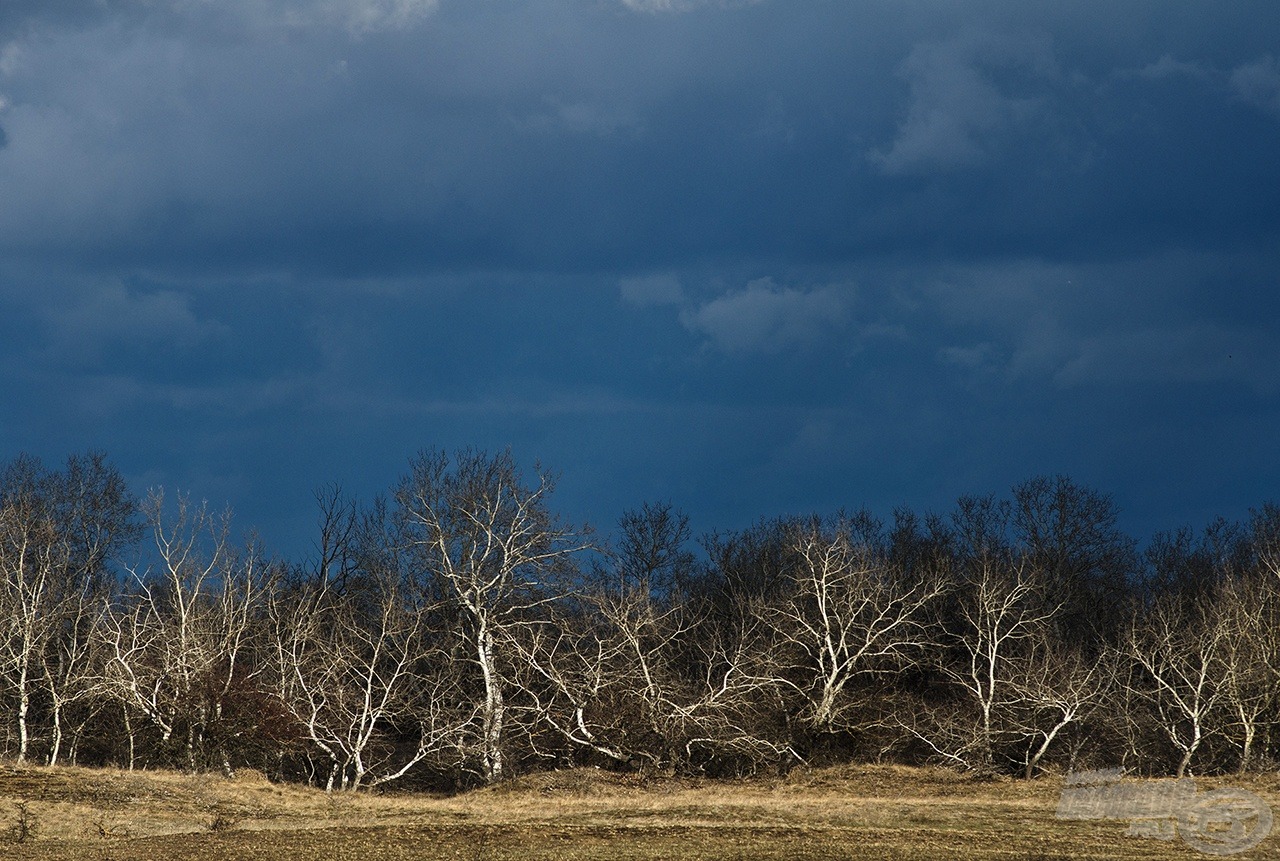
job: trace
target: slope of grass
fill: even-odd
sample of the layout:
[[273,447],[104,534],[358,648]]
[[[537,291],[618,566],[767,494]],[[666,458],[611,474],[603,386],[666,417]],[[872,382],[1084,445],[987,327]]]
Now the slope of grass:
[[[0,824],[8,838],[0,857],[43,859],[253,859],[298,861],[310,857],[370,861],[427,858],[508,861],[519,859],[780,859],[1064,859],[1167,859],[1204,857],[1181,842],[1127,837],[1125,821],[1063,821],[1054,817],[1061,780],[980,780],[940,769],[912,769],[894,766],[849,766],[794,773],[786,779],[727,782],[672,779],[651,781],[587,769],[539,774],[454,797],[396,794],[331,795],[304,787],[275,785],[252,773],[231,781],[210,775],[0,766]],[[1199,781],[1202,790],[1226,784],[1255,791],[1280,812],[1280,774]],[[1256,849],[1233,858],[1280,858],[1280,838],[1274,835]],[[23,809],[35,832],[17,844],[13,830]]]

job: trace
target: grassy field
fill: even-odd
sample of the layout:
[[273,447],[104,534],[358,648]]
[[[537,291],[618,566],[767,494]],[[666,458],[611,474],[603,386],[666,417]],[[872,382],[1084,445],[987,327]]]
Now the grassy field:
[[[165,861],[169,859],[262,859],[266,861],[433,859],[504,861],[646,859],[814,859],[1150,859],[1207,858],[1182,842],[1126,836],[1126,821],[1064,821],[1054,817],[1062,780],[979,780],[944,770],[877,766],[851,766],[794,773],[786,779],[721,782],[672,779],[653,782],[586,769],[542,774],[454,797],[386,794],[332,795],[245,775],[231,782],[220,777],[68,768],[0,768],[0,858]],[[1197,781],[1201,790],[1231,785],[1256,792],[1280,813],[1280,774]],[[1231,857],[1243,859],[1280,859],[1280,835],[1274,834],[1255,849]],[[17,842],[23,822],[31,831]]]

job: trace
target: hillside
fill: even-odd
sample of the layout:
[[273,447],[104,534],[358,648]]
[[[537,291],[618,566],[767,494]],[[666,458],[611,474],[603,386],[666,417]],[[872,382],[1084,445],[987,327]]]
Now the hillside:
[[[740,858],[823,859],[1039,858],[1159,859],[1204,857],[1183,843],[1126,837],[1124,821],[1072,822],[1054,817],[1062,781],[981,780],[941,769],[911,769],[894,766],[849,766],[794,773],[785,779],[724,782],[682,779],[649,780],[588,769],[543,773],[453,797],[400,794],[329,795],[306,787],[274,785],[255,773],[228,780],[216,776],[74,768],[6,767],[0,768],[0,813],[6,833],[5,857],[40,859],[274,859],[319,857],[365,861],[417,858],[468,859],[717,859]],[[1280,774],[1199,782],[1201,791],[1222,784],[1251,789],[1280,810]],[[1257,848],[1234,858],[1274,858],[1278,841],[1274,835]],[[30,831],[17,843],[23,821]]]

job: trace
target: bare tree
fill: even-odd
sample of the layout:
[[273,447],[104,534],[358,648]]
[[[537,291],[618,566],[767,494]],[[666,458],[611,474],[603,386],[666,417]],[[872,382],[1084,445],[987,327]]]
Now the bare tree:
[[657,597],[669,596],[692,577],[695,566],[695,556],[686,548],[691,536],[688,517],[668,503],[644,503],[639,509],[625,511],[619,522],[619,538],[612,556],[619,589],[633,586],[647,590]]
[[[233,689],[258,672],[251,662],[253,625],[268,589],[263,580],[263,566],[257,552],[234,553],[229,543],[230,514],[215,516],[204,505],[193,506],[188,498],[180,495],[170,519],[162,492],[153,492],[145,506],[153,537],[154,558],[151,564],[130,569],[133,590],[116,601],[108,611],[100,630],[107,656],[100,688],[130,714],[140,715],[159,732],[162,746],[181,745],[183,766],[196,770],[206,745],[216,739]],[[232,768],[224,745],[219,744],[215,753],[225,771]],[[137,752],[130,737],[130,766]]]
[[584,612],[564,614],[520,630],[508,643],[518,657],[513,663],[512,684],[518,688],[531,714],[531,721],[548,727],[573,753],[590,752],[616,764],[633,765],[649,755],[636,731],[635,717],[623,703],[636,692],[629,687],[628,657],[622,638],[610,635],[597,613],[591,597],[582,602]]
[[956,601],[947,607],[947,640],[937,653],[939,674],[946,686],[922,706],[914,719],[903,722],[914,736],[941,758],[966,768],[993,770],[1018,764],[1025,778],[1032,778],[1063,735],[1095,711],[1101,703],[1110,674],[1076,644],[1061,641],[1053,624],[1062,606],[1051,598],[1042,573],[1026,561],[1017,562],[992,554],[969,559],[970,574],[960,585]]
[[315,567],[315,577],[320,583],[332,585],[340,594],[347,590],[348,580],[358,568],[361,539],[361,519],[358,505],[355,500],[346,494],[340,484],[334,483],[317,490],[314,495],[320,514],[318,524],[319,534],[316,546],[318,557]]
[[1043,643],[1057,607],[1044,604],[1043,585],[1030,567],[997,559],[981,559],[971,580],[964,585],[951,632],[951,659],[942,661],[941,671],[960,692],[963,702],[976,713],[976,720],[958,737],[963,740],[958,749],[953,740],[948,755],[974,768],[989,769],[995,767],[998,743],[1008,740],[1012,713],[1024,705],[1023,692],[1018,684],[1029,679],[1029,669],[1038,644]]
[[1280,581],[1268,576],[1268,571],[1229,574],[1219,585],[1214,596],[1213,624],[1218,628],[1220,646],[1214,651],[1215,672],[1225,724],[1223,731],[1227,739],[1239,751],[1238,772],[1245,772],[1253,764],[1258,744],[1269,736],[1280,701]]
[[1111,497],[1078,484],[1064,475],[1031,478],[1014,486],[1010,521],[1024,557],[1041,575],[1048,599],[1061,606],[1053,623],[1065,640],[1071,638],[1098,653],[1110,632],[1121,628],[1128,603],[1130,578],[1137,569],[1138,557],[1133,540],[1118,529],[1118,510]]
[[[769,626],[762,624],[759,599],[729,585],[742,583],[731,577],[714,586],[698,575],[695,557],[685,548],[690,539],[687,517],[661,502],[622,515],[619,542],[576,598],[549,604],[546,622],[517,629],[522,635],[511,642],[521,658],[515,665],[523,697],[534,704],[537,717],[573,747],[621,763],[660,771],[726,766],[731,761],[753,769],[758,761],[774,761],[790,747],[784,733],[777,732],[783,721],[777,669]],[[726,556],[743,556],[737,543],[727,538],[720,546]]]
[[662,772],[714,767],[754,769],[758,764],[795,756],[786,733],[778,673],[769,644],[770,632],[755,613],[742,616],[730,624],[700,616],[687,605],[660,601],[645,588],[635,585],[625,589],[601,585],[583,599],[591,626],[547,625],[521,631],[534,636],[521,648],[521,691],[537,705],[537,716],[577,749],[587,750],[618,763]]
[[412,461],[410,474],[396,490],[405,545],[423,580],[423,593],[439,593],[457,609],[460,635],[470,663],[481,679],[479,759],[481,778],[489,783],[505,776],[505,734],[508,728],[509,673],[504,667],[501,649],[511,627],[531,623],[541,608],[558,599],[560,579],[573,554],[587,546],[572,530],[557,521],[546,504],[555,484],[550,474],[538,471],[533,486],[525,484],[510,453],[458,452],[453,459],[439,451],[423,453]]
[[107,590],[85,577],[77,582],[64,580],[52,612],[55,635],[50,638],[41,666],[43,692],[48,704],[50,731],[47,760],[49,765],[56,765],[63,754],[64,741],[70,731],[70,753],[74,762],[78,741],[85,725],[93,714],[94,687],[93,679],[102,661],[101,640],[92,633],[101,622],[108,598]]
[[17,735],[16,760],[21,763],[27,759],[31,744],[30,710],[41,672],[48,641],[54,634],[51,606],[56,589],[56,581],[66,565],[65,546],[59,540],[52,523],[41,518],[38,511],[11,504],[0,509],[0,666],[0,675],[13,693],[12,714]]
[[794,557],[790,595],[767,612],[782,650],[795,656],[798,664],[793,684],[805,701],[800,719],[810,727],[829,732],[858,724],[854,701],[847,694],[855,680],[899,672],[923,658],[934,637],[928,612],[947,586],[944,578],[935,570],[909,574],[887,564],[873,549],[855,539],[848,521],[842,519],[827,529],[814,523],[795,530],[790,544]]
[[[474,710],[458,709],[459,692],[456,679],[432,642],[427,626],[431,609],[413,605],[396,579],[383,577],[373,594],[340,594],[324,581],[303,584],[273,596],[271,604],[274,689],[300,728],[304,739],[320,751],[329,764],[325,789],[355,790],[399,779],[420,762],[457,743],[458,738],[474,720]],[[401,743],[406,737],[412,741],[408,749]]]
[[1034,644],[1032,652],[1023,663],[1022,674],[1012,679],[1014,693],[1011,699],[1020,706],[1014,713],[1017,729],[1023,740],[1023,777],[1028,780],[1034,777],[1051,748],[1073,727],[1081,724],[1095,714],[1105,700],[1112,679],[1109,664],[1086,655],[1077,646],[1058,641],[1040,640]]
[[[1187,607],[1167,596],[1133,619],[1121,642],[1121,649],[1136,671],[1126,683],[1137,701],[1147,703],[1160,731],[1178,754],[1175,776],[1184,776],[1207,737],[1215,730],[1214,719],[1223,691],[1219,674],[1221,654],[1228,644],[1224,627],[1219,625],[1208,602],[1193,602]],[[1139,715],[1130,713],[1129,720],[1139,719]]]
[[18,754],[23,760],[32,754],[33,733],[42,736],[48,763],[55,763],[61,755],[68,708],[87,701],[92,628],[110,584],[108,563],[137,536],[137,526],[133,521],[135,504],[121,477],[100,452],[69,457],[63,470],[47,470],[38,459],[23,455],[8,463],[0,473],[0,604],[6,605],[1,617],[8,629],[0,663],[11,670],[17,717]]

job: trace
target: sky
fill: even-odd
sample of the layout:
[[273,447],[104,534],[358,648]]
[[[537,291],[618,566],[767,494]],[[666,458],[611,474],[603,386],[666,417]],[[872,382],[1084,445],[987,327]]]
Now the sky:
[[960,494],[1002,493],[1030,475],[1063,474],[1113,496],[1131,534],[1205,524],[1280,497],[1280,19],[1271,0],[1062,0],[3,0],[0,4],[0,460],[27,451],[54,465],[75,451],[105,450],[139,494],[156,485],[226,506],[282,555],[305,556],[315,536],[315,488],[336,481],[363,499],[392,487],[422,448],[508,448],[530,471],[538,462],[560,475],[553,508],[607,535],[624,510],[663,499],[688,512],[695,532],[745,527],[763,517],[866,507],[886,518],[896,506],[946,513]]

